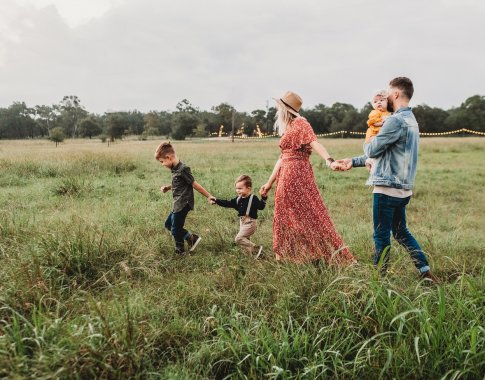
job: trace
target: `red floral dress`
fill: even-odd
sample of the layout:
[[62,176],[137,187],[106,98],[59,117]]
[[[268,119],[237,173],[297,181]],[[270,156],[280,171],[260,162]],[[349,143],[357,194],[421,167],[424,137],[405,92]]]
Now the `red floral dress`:
[[328,263],[346,264],[356,261],[337,232],[333,224],[316,185],[315,179],[309,158],[311,153],[310,143],[317,139],[307,119],[299,116],[290,123],[280,141],[281,157],[281,164],[277,178],[276,186],[273,229],[274,249],[277,260],[287,260],[299,263],[306,263],[323,259]]

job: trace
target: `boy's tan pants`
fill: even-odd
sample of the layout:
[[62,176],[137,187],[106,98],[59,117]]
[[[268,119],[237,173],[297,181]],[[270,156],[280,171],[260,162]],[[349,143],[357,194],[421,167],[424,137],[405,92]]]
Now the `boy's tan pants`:
[[249,217],[245,216],[240,218],[240,229],[238,233],[235,238],[235,242],[239,245],[249,253],[253,252],[256,246],[257,245],[250,241],[250,237],[256,232],[257,226],[257,220]]

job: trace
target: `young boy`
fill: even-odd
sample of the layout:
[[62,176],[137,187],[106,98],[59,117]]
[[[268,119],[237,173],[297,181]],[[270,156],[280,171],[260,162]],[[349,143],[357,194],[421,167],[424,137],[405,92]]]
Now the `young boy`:
[[172,189],[173,203],[173,208],[168,217],[165,223],[165,227],[170,231],[175,241],[176,253],[182,255],[185,253],[184,244],[184,240],[188,242],[189,250],[191,253],[201,241],[201,237],[184,229],[185,220],[189,211],[194,209],[194,189],[210,200],[211,196],[201,185],[196,182],[189,167],[179,160],[172,145],[165,142],[159,145],[155,152],[155,159],[161,163],[166,168],[171,170],[172,176],[172,184],[167,186],[163,186],[159,189],[164,193]]
[[235,189],[238,197],[228,200],[223,200],[212,197],[208,200],[213,204],[217,204],[223,207],[236,209],[240,218],[240,229],[234,241],[249,253],[256,252],[256,258],[260,257],[263,250],[263,246],[258,246],[250,241],[250,237],[256,232],[257,226],[257,211],[265,209],[267,196],[262,196],[261,200],[256,196],[251,194],[252,184],[251,176],[245,175],[240,175],[235,182]]

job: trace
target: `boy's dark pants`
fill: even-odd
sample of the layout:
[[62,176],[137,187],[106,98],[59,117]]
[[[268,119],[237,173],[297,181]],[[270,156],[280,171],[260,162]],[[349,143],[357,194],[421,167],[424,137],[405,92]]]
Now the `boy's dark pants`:
[[411,197],[403,198],[392,197],[384,194],[375,193],[373,201],[374,236],[375,248],[374,265],[382,264],[382,270],[385,272],[388,266],[390,245],[390,238],[391,232],[396,241],[404,247],[408,252],[417,269],[422,273],[429,272],[430,268],[424,253],[416,240],[407,228],[406,221],[406,207]]
[[165,222],[165,228],[169,230],[174,238],[177,250],[184,250],[184,240],[188,238],[190,234],[184,227],[185,221],[188,213],[191,209],[189,205],[186,205],[181,211],[177,212],[171,212],[168,216]]

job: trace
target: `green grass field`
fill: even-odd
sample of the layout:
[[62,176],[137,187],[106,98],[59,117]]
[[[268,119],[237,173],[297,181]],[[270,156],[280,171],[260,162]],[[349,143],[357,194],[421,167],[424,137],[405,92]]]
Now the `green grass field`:
[[[268,248],[268,258],[258,261],[241,253],[232,241],[239,227],[236,212],[207,204],[206,199],[196,193],[196,211],[190,213],[185,226],[204,237],[195,254],[184,258],[175,257],[169,233],[162,226],[171,206],[170,193],[160,194],[159,186],[170,183],[170,172],[153,159],[153,152],[159,141],[124,141],[108,146],[97,141],[68,141],[57,147],[46,141],[0,141],[0,378],[72,378],[255,379],[312,379],[316,378],[359,379],[485,379],[485,138],[422,138],[416,191],[408,210],[409,227],[427,253],[434,272],[442,281],[441,286],[427,286],[418,282],[418,275],[407,254],[394,243],[389,276],[381,280],[371,268],[372,242],[371,190],[364,185],[368,172],[361,168],[342,173],[329,171],[317,156],[311,159],[320,191],[338,229],[361,264],[347,269],[308,265],[276,264],[271,253],[272,194],[267,208],[260,214],[259,228],[253,239]],[[179,157],[191,167],[197,181],[216,196],[227,198],[233,196],[233,181],[241,173],[252,175],[256,189],[266,181],[278,156],[278,141],[194,141],[175,143]],[[362,140],[323,139],[323,143],[335,158],[357,155],[362,151]]]

